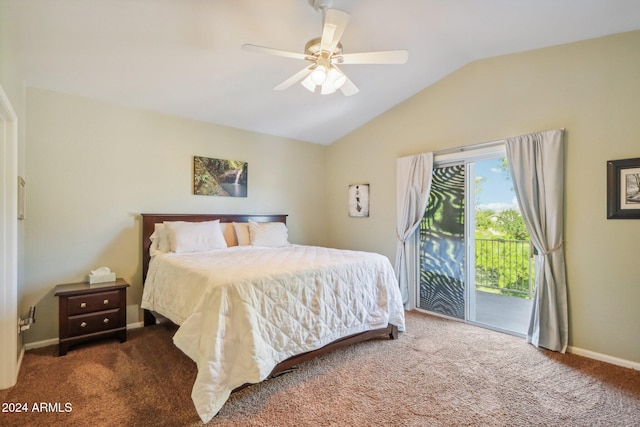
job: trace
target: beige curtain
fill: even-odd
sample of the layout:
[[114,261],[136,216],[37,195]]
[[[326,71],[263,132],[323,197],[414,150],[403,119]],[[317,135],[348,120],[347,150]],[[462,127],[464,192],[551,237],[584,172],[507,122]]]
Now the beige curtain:
[[564,248],[564,161],[563,130],[554,130],[506,139],[506,150],[510,165],[514,188],[523,218],[537,252],[534,302],[526,340],[535,346],[565,353],[568,343],[568,317],[566,271]]
[[425,153],[397,159],[397,249],[395,263],[395,270],[406,310],[415,308],[415,297],[412,298],[410,294],[414,293],[416,288],[418,271],[418,251],[415,233],[424,214],[429,195],[433,165],[433,153]]

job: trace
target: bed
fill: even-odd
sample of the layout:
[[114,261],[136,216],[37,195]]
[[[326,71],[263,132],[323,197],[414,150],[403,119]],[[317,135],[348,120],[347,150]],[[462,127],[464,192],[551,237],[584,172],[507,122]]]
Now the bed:
[[[285,371],[306,360],[347,345],[383,336],[395,339],[404,328],[404,312],[395,275],[387,258],[378,254],[290,244],[288,240],[285,215],[142,214],[142,251],[144,288],[142,302],[145,326],[156,324],[156,313],[180,326],[173,339],[175,345],[197,363],[198,371],[191,397],[202,421],[206,423],[215,416],[233,391]],[[201,235],[214,237],[203,242]]]

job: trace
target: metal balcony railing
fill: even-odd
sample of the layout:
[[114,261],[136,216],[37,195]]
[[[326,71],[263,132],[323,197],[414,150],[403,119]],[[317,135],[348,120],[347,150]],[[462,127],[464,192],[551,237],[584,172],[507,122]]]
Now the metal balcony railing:
[[481,290],[485,288],[496,290],[501,294],[532,298],[534,287],[534,275],[533,260],[531,256],[531,246],[529,241],[523,240],[481,239],[475,239],[475,275],[476,289]]

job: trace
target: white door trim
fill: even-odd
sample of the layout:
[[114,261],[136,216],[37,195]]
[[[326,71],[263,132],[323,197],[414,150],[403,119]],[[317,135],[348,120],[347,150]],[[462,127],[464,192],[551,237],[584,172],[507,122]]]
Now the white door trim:
[[17,272],[18,268],[17,221],[18,151],[18,128],[17,117],[2,87],[0,87],[0,343],[0,389],[8,388],[16,384],[18,365],[18,353]]

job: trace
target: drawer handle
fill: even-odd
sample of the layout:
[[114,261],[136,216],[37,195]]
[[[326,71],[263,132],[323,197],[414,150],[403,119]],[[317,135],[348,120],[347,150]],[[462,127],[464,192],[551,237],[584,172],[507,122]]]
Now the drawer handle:
[[110,318],[105,318],[103,321],[104,324],[108,324],[110,320],[108,319]]
[[84,328],[88,325],[87,324],[86,322],[82,322],[80,325],[80,327]]
[[103,302],[104,306],[105,305],[109,304],[109,299],[104,299]]
[[86,308],[87,305],[86,302],[81,302],[80,304],[80,308]]

